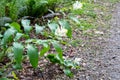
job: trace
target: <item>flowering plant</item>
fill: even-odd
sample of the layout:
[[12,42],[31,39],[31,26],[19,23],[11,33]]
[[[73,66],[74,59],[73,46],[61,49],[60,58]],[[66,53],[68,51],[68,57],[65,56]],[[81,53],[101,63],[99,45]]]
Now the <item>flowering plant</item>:
[[81,2],[77,1],[73,4],[73,8],[74,10],[81,9],[82,9],[83,4]]
[[63,37],[68,36],[66,35],[67,33],[67,29],[66,29],[62,27],[58,27],[55,32],[55,35]]

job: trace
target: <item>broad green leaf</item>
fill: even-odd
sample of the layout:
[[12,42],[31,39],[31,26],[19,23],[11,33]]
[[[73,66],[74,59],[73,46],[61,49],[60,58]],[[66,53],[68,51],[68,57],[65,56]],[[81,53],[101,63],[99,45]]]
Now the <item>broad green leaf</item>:
[[56,53],[56,57],[60,62],[62,64],[64,64],[63,54],[59,53],[57,55]]
[[4,55],[4,51],[0,51],[0,62],[1,62],[5,54]]
[[63,63],[63,53],[62,49],[58,43],[57,41],[53,41],[52,44],[57,52],[58,53],[58,57]]
[[61,26],[62,27],[68,30],[67,33],[67,35],[70,39],[72,36],[72,30],[68,22],[64,20],[60,20],[59,23]]
[[18,32],[22,32],[20,28],[22,27],[16,22],[14,22],[10,24],[10,28],[11,27],[15,28]]
[[61,64],[60,60],[57,59],[56,54],[48,54],[47,57],[50,61],[50,62],[55,63]]
[[0,79],[1,80],[12,80],[14,79],[9,79],[5,77],[1,78]]
[[16,41],[20,39],[24,34],[20,33],[17,33],[14,39],[14,41]]
[[69,68],[66,68],[63,70],[66,75],[70,77],[73,77],[73,74]]
[[[63,65],[63,62],[65,65],[65,62],[61,61],[61,60],[58,55],[59,54],[48,54],[47,57],[52,63],[58,63],[59,65]],[[63,66],[66,68],[63,70],[66,75],[70,77],[73,77],[73,73],[69,70],[71,69],[66,66]]]
[[17,63],[12,67],[15,69],[22,69],[22,65]]
[[32,30],[32,26],[30,26],[30,20],[22,20],[21,23],[24,28],[25,33],[27,33],[27,34]]
[[48,24],[48,26],[52,32],[53,33],[55,33],[55,31],[59,26],[59,25],[55,23],[52,23]]
[[27,53],[29,57],[30,62],[34,69],[35,68],[38,66],[38,50],[35,46],[31,45],[27,45]]
[[40,4],[48,4],[48,1],[40,0]]
[[64,65],[64,61],[63,58],[60,57],[59,54],[48,54],[47,57],[51,62],[61,64],[59,65]]
[[51,41],[49,39],[47,40],[36,39],[35,45],[36,44],[42,45],[45,46],[47,46],[42,44],[47,44]]
[[80,20],[79,22],[78,18],[74,17],[71,17],[69,18],[78,24],[80,24]]
[[41,57],[45,55],[44,54],[50,49],[50,47],[47,43],[43,43],[43,48],[40,52],[40,55]]
[[17,67],[21,66],[22,59],[23,51],[24,53],[24,48],[22,44],[15,42],[13,44],[13,50],[15,59],[17,66]]
[[12,28],[11,28],[9,29],[4,33],[3,38],[1,44],[6,45],[8,41],[12,40],[10,39],[16,32],[17,31]]
[[64,60],[64,65],[67,67],[71,68],[75,68],[77,66],[74,64],[75,63],[69,60]]
[[24,42],[26,43],[36,43],[37,39],[29,39]]
[[42,33],[43,29],[44,31],[45,26],[40,26],[36,24],[35,25],[36,34]]
[[62,49],[58,43],[57,41],[53,41],[51,42],[53,46],[57,52],[62,54],[63,53]]

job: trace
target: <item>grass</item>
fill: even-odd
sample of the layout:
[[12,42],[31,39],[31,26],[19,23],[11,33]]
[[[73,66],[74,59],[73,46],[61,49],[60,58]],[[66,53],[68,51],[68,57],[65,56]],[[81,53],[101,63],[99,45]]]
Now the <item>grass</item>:
[[120,0],[110,0],[111,3],[115,3],[120,2]]

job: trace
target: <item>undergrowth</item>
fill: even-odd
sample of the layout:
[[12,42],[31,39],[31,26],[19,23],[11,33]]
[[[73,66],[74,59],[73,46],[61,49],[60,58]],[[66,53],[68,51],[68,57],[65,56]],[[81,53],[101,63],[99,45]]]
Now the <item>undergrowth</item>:
[[[73,73],[72,73],[71,69],[77,69],[81,66],[74,61],[70,60],[64,58],[63,54],[64,52],[61,46],[62,45],[69,45],[71,39],[72,41],[72,34],[75,29],[78,29],[84,32],[91,29],[95,29],[98,25],[93,23],[99,18],[98,14],[93,10],[97,7],[103,8],[96,4],[95,4],[94,0],[80,0],[78,5],[83,5],[77,9],[73,9],[73,4],[77,3],[77,1],[71,0],[21,0],[9,0],[11,1],[5,0],[1,0],[0,3],[3,6],[0,6],[1,10],[0,14],[0,18],[6,16],[12,18],[14,22],[5,24],[4,29],[5,27],[5,30],[0,32],[0,52],[0,62],[4,61],[4,57],[6,57],[10,58],[11,64],[12,64],[14,69],[22,69],[22,62],[29,59],[29,60],[31,64],[34,69],[37,69],[39,61],[42,56],[45,60],[46,59],[55,64],[59,64],[66,75],[70,77],[73,77]],[[53,16],[52,19],[48,19],[46,20],[42,17],[48,13],[55,14],[56,12],[61,13],[59,14],[63,16]],[[28,16],[33,17],[35,18],[33,21],[28,19],[23,19],[24,16]],[[0,75],[5,78],[7,74],[3,75],[4,74],[4,70],[0,70]],[[36,23],[32,24],[37,17],[38,20],[43,22],[42,23]],[[72,43],[71,41],[71,44],[76,45],[78,44],[74,44],[80,40],[76,41],[74,39]],[[19,17],[21,21],[16,22]],[[54,49],[51,54],[51,49]],[[14,76],[15,80],[16,79],[18,77]],[[45,20],[45,24],[43,26],[43,24]],[[64,40],[69,39],[68,41],[66,41]],[[106,17],[107,18],[110,16]]]

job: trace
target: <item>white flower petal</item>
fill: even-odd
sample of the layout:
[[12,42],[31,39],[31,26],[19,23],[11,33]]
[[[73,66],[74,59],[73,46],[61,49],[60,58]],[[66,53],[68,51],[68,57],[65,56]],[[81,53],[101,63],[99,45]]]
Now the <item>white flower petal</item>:
[[55,35],[59,36],[63,37],[61,36],[66,36],[67,32],[67,29],[60,27],[62,28],[58,27],[55,32]]
[[82,5],[83,6],[81,2],[77,1],[73,4],[73,8],[74,10],[81,9],[82,9]]

